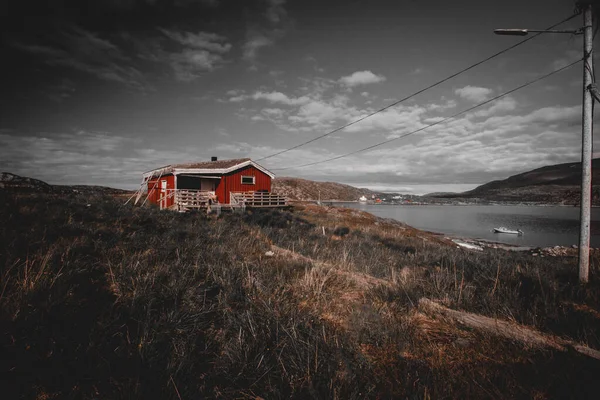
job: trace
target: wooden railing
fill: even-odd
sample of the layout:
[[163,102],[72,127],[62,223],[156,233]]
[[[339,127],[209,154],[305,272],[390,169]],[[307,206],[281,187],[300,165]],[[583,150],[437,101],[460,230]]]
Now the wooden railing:
[[168,200],[174,198],[175,196],[175,191],[172,189],[165,189],[165,193],[163,196],[163,193],[159,192],[160,197],[158,199],[158,203],[161,210],[167,208]]
[[[230,205],[219,204],[216,197],[215,192],[211,191],[184,189],[167,189],[165,194],[158,198],[158,202],[161,209],[166,208],[182,211],[205,209],[211,204],[211,208],[221,209],[221,206],[228,207],[235,209],[242,209],[246,207],[283,207],[287,206],[287,199],[280,195],[274,193],[254,192],[230,192]],[[169,199],[173,199],[173,204],[168,207]]]
[[175,203],[177,210],[184,211],[192,209],[206,208],[209,204],[210,199],[212,204],[216,203],[216,199],[215,192],[211,191],[194,190],[182,189],[175,189]]
[[287,199],[284,197],[275,193],[255,192],[230,192],[230,202],[232,206],[247,207],[283,207],[287,206]]

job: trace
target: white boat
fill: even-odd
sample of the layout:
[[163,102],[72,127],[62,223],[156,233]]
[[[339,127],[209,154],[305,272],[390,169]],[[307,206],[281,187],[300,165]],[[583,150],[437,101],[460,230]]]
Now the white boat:
[[367,201],[367,199],[364,195],[360,197],[359,200],[360,203],[366,203]]
[[512,234],[523,235],[523,231],[522,231],[519,229],[515,230],[504,227],[496,227],[498,228],[493,228],[492,232],[497,233]]

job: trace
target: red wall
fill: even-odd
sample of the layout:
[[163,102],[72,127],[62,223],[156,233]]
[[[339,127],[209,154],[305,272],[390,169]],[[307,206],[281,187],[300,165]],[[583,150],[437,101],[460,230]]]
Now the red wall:
[[[154,204],[158,204],[159,200],[161,196],[160,189],[160,181],[167,180],[167,189],[175,189],[175,180],[173,175],[167,175],[160,177],[159,181],[157,176],[148,181],[148,191],[149,195],[148,197],[148,201]],[[174,198],[172,197],[168,199],[166,206],[168,207],[174,204]]]
[[[225,204],[229,204],[230,200],[229,192],[243,192],[263,190],[271,191],[271,177],[253,166],[248,166],[244,168],[223,176],[216,189],[216,194],[219,202]],[[255,184],[253,185],[241,184],[241,176],[255,176]]]

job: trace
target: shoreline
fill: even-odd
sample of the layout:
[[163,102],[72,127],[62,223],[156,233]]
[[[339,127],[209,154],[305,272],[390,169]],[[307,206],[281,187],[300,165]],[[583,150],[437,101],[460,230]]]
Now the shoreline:
[[[422,230],[441,237],[445,237],[480,246],[524,251],[539,248],[571,248],[578,244],[577,235],[573,227],[577,223],[575,211],[568,206],[561,206],[553,210],[552,205],[509,205],[505,204],[487,205],[483,208],[459,209],[444,208],[440,205],[430,208],[413,209],[399,205],[395,207],[364,207],[348,204],[341,207],[363,211],[380,217],[392,219],[409,225],[416,229]],[[511,224],[529,233],[528,237],[513,237],[513,235],[491,234],[492,226],[510,226]],[[477,218],[480,212],[490,216],[483,225]],[[556,220],[551,225],[547,226],[542,222],[549,218]],[[598,247],[597,241],[598,237],[592,233],[594,244]],[[564,224],[568,224],[568,229],[561,228]],[[340,208],[339,204],[330,206]],[[505,206],[505,208],[493,207],[491,206]],[[534,218],[527,223],[530,217]],[[526,222],[521,222],[521,217]],[[454,216],[454,212],[460,213]],[[594,223],[600,222],[596,219]]]
[[[529,252],[536,257],[538,254],[545,255],[556,256],[560,255],[577,256],[577,245],[558,245],[538,246],[528,245],[526,246],[498,241],[481,238],[468,237],[458,234],[450,234],[417,228],[402,221],[392,218],[384,218],[367,211],[352,207],[340,207],[343,209],[353,209],[370,215],[373,217],[384,220],[390,220],[396,223],[400,223],[418,231],[420,231],[432,236],[452,242],[458,247],[470,250],[481,251],[485,249],[498,249],[506,251],[521,252]],[[596,249],[591,247],[589,251],[595,251]],[[340,208],[333,205],[329,206],[333,208]]]

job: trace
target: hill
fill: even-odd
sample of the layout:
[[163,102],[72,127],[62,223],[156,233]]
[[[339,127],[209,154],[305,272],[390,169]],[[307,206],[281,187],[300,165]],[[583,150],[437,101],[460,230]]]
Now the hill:
[[[469,191],[460,193],[434,193],[427,195],[428,197],[445,198],[476,198],[494,201],[525,201],[551,203],[571,204],[576,205],[579,201],[581,176],[581,162],[575,162],[547,166],[511,176],[506,179],[489,182]],[[594,183],[600,176],[600,159],[594,159],[592,163]],[[594,203],[598,203],[600,198],[600,186],[594,186],[593,191]]]
[[[235,399],[524,398],[596,398],[600,387],[597,377],[600,322],[600,253],[593,252],[591,279],[587,286],[577,285],[576,258],[567,256],[541,257],[528,253],[489,248],[470,252],[447,240],[358,210],[302,204],[287,210],[255,210],[217,215],[161,211],[155,206],[136,207],[102,191],[26,192],[0,189],[0,363],[0,391],[6,399]],[[451,321],[457,315],[481,324],[474,328]],[[589,357],[572,350],[575,345],[588,351]],[[503,332],[481,330],[485,323]],[[505,335],[512,327],[520,339]]]
[[283,195],[292,200],[299,200],[303,201],[320,199],[325,200],[356,201],[362,196],[370,197],[373,195],[379,196],[379,193],[363,188],[358,188],[348,185],[331,182],[320,182],[297,178],[282,177],[273,179],[272,188],[273,191]]
[[20,191],[26,191],[49,192],[53,190],[52,186],[47,183],[37,179],[19,176],[11,173],[6,172],[2,172],[0,175],[0,188],[15,190]]
[[112,195],[121,195],[130,193],[134,193],[132,191],[101,186],[91,185],[51,185],[41,180],[27,177],[23,177],[9,172],[2,172],[0,175],[0,188],[15,191],[24,192],[40,192],[47,193],[51,192],[58,193],[78,193],[82,192],[91,193],[102,193]]

